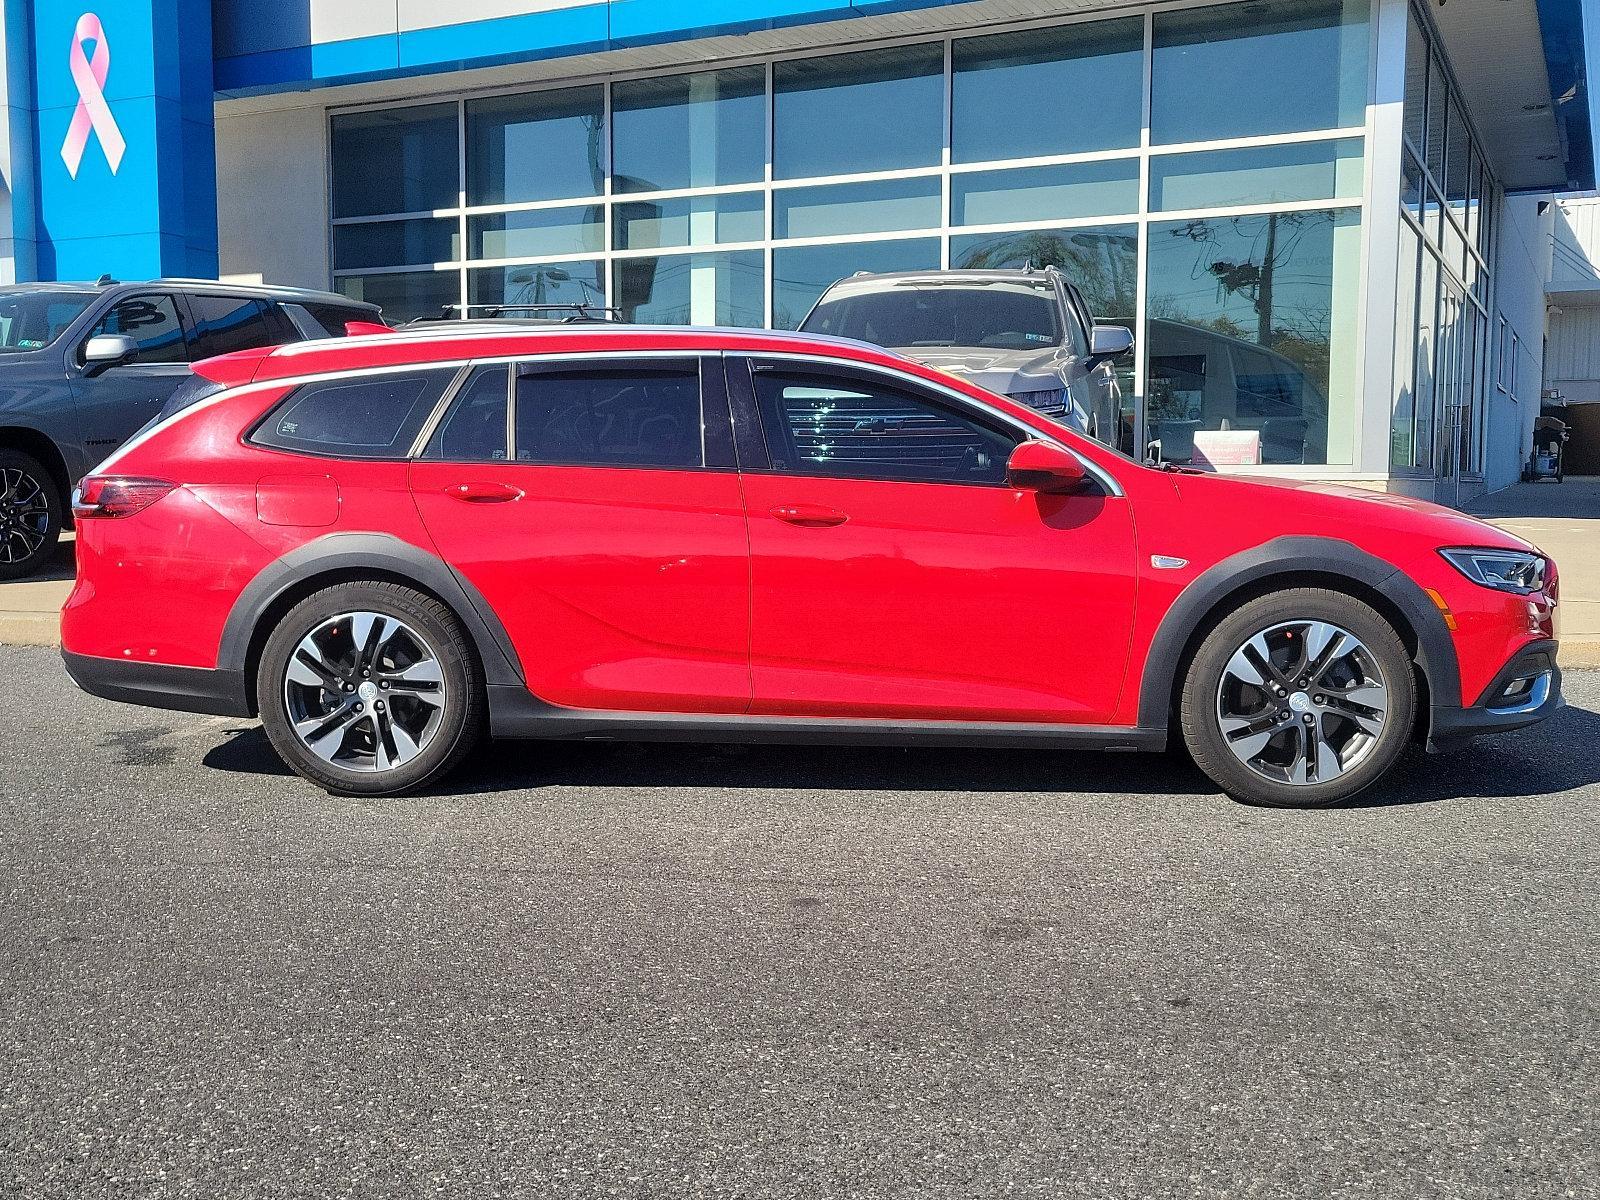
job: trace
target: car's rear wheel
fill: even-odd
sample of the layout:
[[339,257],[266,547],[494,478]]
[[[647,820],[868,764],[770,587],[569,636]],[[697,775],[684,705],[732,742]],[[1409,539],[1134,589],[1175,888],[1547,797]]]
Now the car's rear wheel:
[[273,745],[292,770],[333,793],[357,795],[390,795],[417,789],[446,775],[470,750],[482,732],[485,706],[481,671],[473,647],[453,614],[437,600],[393,582],[363,581],[340,584],[314,594],[293,608],[269,635],[258,667],[257,696],[262,722]]
[[1231,796],[1246,803],[1280,807],[1322,807],[1347,800],[1383,778],[1406,750],[1415,720],[1417,689],[1410,658],[1395,628],[1373,608],[1349,596],[1319,589],[1296,589],[1255,599],[1221,621],[1207,636],[1192,661],[1179,706],[1185,741],[1196,764]]
[[38,572],[51,558],[58,544],[64,519],[64,500],[59,487],[47,469],[33,457],[19,451],[0,448],[0,581],[22,578]]

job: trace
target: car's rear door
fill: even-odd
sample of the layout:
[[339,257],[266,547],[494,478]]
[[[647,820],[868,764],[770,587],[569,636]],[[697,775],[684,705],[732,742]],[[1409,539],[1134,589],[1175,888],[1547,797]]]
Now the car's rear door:
[[1005,463],[1026,432],[896,373],[794,359],[729,359],[729,380],[737,405],[751,548],[753,714],[1100,725],[1112,719],[1123,684],[1135,598],[1134,532],[1128,502],[1109,485],[1074,496],[1046,496],[1007,487]]
[[480,365],[444,415],[412,469],[412,491],[428,530],[444,558],[482,594],[504,624],[535,695],[552,704],[581,709],[732,714],[745,712],[750,699],[748,543],[720,360],[692,355],[623,355]]

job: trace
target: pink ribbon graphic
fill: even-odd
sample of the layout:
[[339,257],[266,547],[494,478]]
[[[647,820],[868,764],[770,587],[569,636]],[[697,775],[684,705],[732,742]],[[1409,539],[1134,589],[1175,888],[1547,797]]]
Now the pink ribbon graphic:
[[[111,60],[109,47],[101,21],[94,13],[85,13],[78,20],[69,57],[70,70],[80,96],[60,154],[72,178],[76,178],[92,132],[98,135],[113,176],[117,173],[127,146],[103,92]],[[92,59],[86,57],[84,47],[87,40],[96,43]]]

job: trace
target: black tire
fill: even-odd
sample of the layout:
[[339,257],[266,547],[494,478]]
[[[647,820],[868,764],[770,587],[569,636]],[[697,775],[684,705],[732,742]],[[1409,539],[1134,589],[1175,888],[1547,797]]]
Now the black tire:
[[0,582],[24,578],[40,571],[52,559],[59,542],[65,517],[65,498],[53,475],[35,458],[20,451],[0,448]]
[[[285,615],[266,640],[257,671],[257,697],[262,723],[274,748],[297,774],[336,795],[393,796],[417,790],[443,778],[458,765],[480,739],[485,724],[486,704],[482,670],[474,646],[453,613],[443,603],[400,584],[384,581],[356,581],[335,585],[306,598]],[[400,680],[404,671],[394,664],[412,657],[413,634],[418,635],[438,667],[440,712],[409,760],[382,767],[377,749],[370,749],[382,720],[390,756],[398,745],[396,727],[407,704],[420,714],[425,705],[397,691],[372,698],[370,710],[360,710],[334,730],[350,753],[336,762],[312,750],[296,729],[290,705],[324,704],[337,716],[343,705],[360,705],[362,682],[370,692],[384,677]],[[337,666],[337,680],[329,687],[308,687],[290,682],[290,668],[305,638],[319,632],[350,641],[350,650],[335,664],[331,654],[321,662],[324,668]],[[371,613],[403,627],[369,652],[371,681],[362,676],[362,652],[349,630],[341,634],[339,618]],[[395,650],[393,640],[403,637],[402,650]]]
[[[1372,607],[1348,595],[1307,587],[1272,594],[1251,601],[1221,620],[1206,636],[1191,663],[1179,702],[1184,741],[1196,764],[1233,799],[1257,806],[1315,808],[1341,804],[1381,780],[1405,753],[1414,729],[1418,686],[1409,654],[1394,627]],[[1282,675],[1275,659],[1256,694],[1267,706],[1260,732],[1277,730],[1260,755],[1271,762],[1245,762],[1223,731],[1223,708],[1230,695],[1246,703],[1253,689],[1241,686],[1229,667],[1257,635],[1278,639],[1290,667],[1295,665],[1293,641],[1297,622],[1318,622],[1337,627],[1357,641],[1364,656],[1328,660],[1326,671],[1345,673],[1321,692],[1303,687],[1301,680]],[[1348,717],[1339,691],[1358,669],[1378,671],[1384,692],[1380,730],[1373,736]],[[1341,772],[1319,780],[1320,766],[1300,767],[1299,751],[1314,764],[1320,764],[1315,747],[1319,741],[1328,745]],[[1304,783],[1276,777],[1280,769],[1287,776],[1298,771],[1309,776]],[[1370,726],[1376,710],[1357,705]],[[1296,691],[1269,693],[1267,688],[1286,685]],[[1309,728],[1297,732],[1295,722],[1302,722]],[[1338,759],[1348,754],[1348,770]]]

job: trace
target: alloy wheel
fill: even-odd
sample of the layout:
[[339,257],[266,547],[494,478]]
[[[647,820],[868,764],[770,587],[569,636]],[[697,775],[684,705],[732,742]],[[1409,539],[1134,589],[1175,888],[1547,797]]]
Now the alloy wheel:
[[45,485],[23,469],[0,469],[0,565],[21,564],[37,555],[49,540],[51,521],[48,495]]
[[322,622],[300,641],[285,671],[284,694],[290,725],[301,744],[313,754],[340,769],[382,773],[406,765],[421,755],[438,733],[448,701],[442,666],[433,648],[411,625],[391,616],[365,611],[343,614]]
[[1233,653],[1224,671],[1217,691],[1216,714],[1227,748],[1252,771],[1274,782],[1301,785],[1324,784],[1355,769],[1371,754],[1385,728],[1391,704],[1389,686],[1375,656],[1352,632],[1328,621],[1302,620],[1279,623],[1251,637]]

